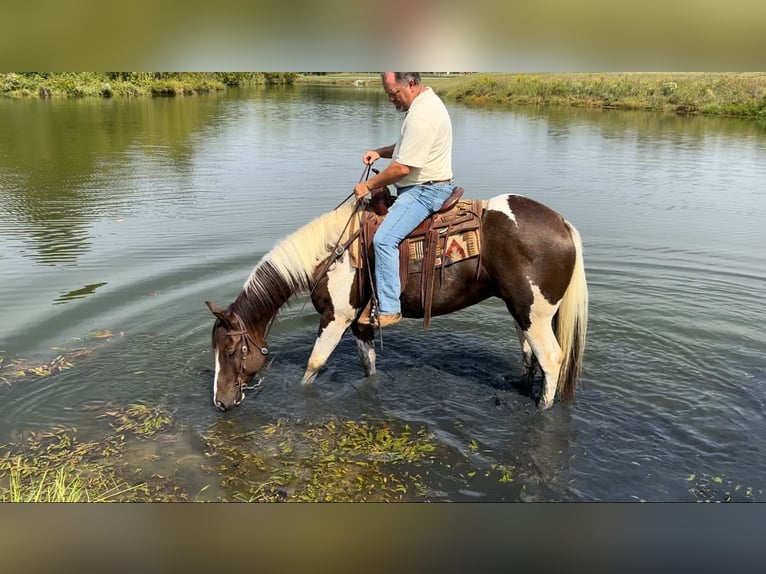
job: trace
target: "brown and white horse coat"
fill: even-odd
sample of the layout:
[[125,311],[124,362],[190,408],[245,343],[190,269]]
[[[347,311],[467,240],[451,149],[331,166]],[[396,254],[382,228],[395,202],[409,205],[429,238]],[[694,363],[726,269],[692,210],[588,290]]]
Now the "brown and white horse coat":
[[[588,296],[580,235],[572,225],[552,209],[522,195],[501,195],[488,200],[483,214],[481,267],[477,278],[476,259],[461,261],[443,269],[433,291],[432,316],[448,314],[494,296],[503,300],[515,323],[528,379],[532,381],[538,365],[544,374],[539,406],[548,408],[558,393],[564,399],[572,399],[581,368],[587,328]],[[363,368],[368,376],[375,373],[374,330],[356,322],[365,301],[358,300],[355,268],[345,251],[314,284],[314,272],[332,254],[357,206],[349,201],[296,231],[278,244],[256,265],[235,301],[225,311],[207,302],[216,319],[212,336],[216,362],[213,401],[223,411],[242,402],[246,385],[265,364],[268,351],[265,335],[280,309],[295,295],[310,293],[315,308],[321,315],[318,334],[302,383],[312,383],[348,328],[352,329]],[[410,278],[401,296],[403,316],[414,318],[424,317],[419,280]]]

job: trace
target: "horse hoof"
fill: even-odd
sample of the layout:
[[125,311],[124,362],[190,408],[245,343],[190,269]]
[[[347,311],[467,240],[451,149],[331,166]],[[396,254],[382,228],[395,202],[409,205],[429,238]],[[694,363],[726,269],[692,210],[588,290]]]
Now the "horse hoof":
[[547,402],[542,399],[541,398],[538,402],[537,406],[539,410],[547,410],[551,408],[553,404],[553,400]]

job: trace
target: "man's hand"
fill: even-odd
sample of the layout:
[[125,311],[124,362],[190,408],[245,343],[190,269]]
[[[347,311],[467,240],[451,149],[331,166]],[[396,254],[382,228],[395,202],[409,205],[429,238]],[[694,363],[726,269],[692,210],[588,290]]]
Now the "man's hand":
[[354,189],[354,192],[356,199],[360,199],[367,195],[370,191],[367,186],[367,182],[364,181],[357,184]]
[[365,152],[363,156],[363,163],[366,165],[372,165],[376,161],[382,157],[376,150],[370,150]]

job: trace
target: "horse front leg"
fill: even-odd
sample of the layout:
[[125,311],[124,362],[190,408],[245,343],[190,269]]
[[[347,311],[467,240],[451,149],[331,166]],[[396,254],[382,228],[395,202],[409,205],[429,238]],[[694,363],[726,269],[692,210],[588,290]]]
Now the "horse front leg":
[[376,374],[376,353],[374,343],[374,329],[369,325],[361,325],[355,321],[352,325],[352,331],[356,339],[357,348],[361,363],[365,373],[368,377]]
[[325,365],[329,357],[337,346],[348,327],[351,323],[352,318],[346,317],[337,317],[330,313],[325,313],[322,317],[317,338],[310,357],[307,364],[307,368],[302,380],[302,384],[311,384],[315,379],[319,370]]

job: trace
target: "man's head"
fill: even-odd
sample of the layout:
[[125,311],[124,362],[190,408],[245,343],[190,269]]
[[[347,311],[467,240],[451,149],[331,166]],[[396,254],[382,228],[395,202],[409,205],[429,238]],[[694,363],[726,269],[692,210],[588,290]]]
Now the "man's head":
[[383,87],[390,100],[399,111],[407,111],[412,103],[416,96],[420,94],[424,89],[421,83],[420,74],[416,72],[382,72],[381,77]]

